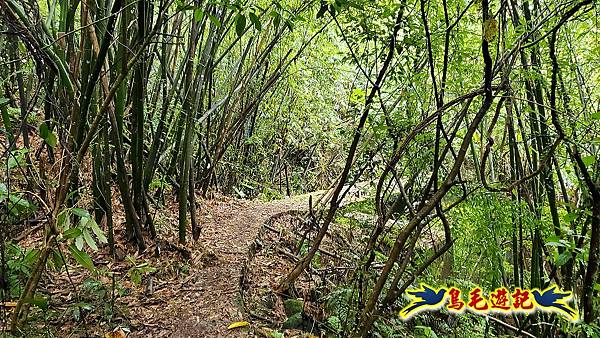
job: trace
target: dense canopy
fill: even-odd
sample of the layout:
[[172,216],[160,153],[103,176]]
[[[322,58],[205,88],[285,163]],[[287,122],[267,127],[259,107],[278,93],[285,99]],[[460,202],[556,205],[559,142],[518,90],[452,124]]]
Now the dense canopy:
[[[175,336],[328,336],[332,337],[491,336],[600,336],[600,287],[600,7],[593,0],[305,0],[150,0],[0,0],[1,165],[0,204],[2,326],[14,336],[116,336],[130,330],[132,336],[170,335]],[[555,311],[476,311],[458,312],[444,305],[406,317],[417,289],[440,294],[439,302],[452,301],[450,289],[464,293],[453,301],[470,301],[469,291],[478,288],[490,303],[501,289],[510,292],[513,310],[520,290],[528,290],[537,309],[543,309],[552,286],[564,293],[566,310],[553,303]],[[144,305],[158,300],[168,284],[173,304],[191,296],[190,309],[181,303],[182,316]],[[182,332],[184,313],[197,314],[199,326]],[[190,282],[207,284],[209,296],[193,291]]]

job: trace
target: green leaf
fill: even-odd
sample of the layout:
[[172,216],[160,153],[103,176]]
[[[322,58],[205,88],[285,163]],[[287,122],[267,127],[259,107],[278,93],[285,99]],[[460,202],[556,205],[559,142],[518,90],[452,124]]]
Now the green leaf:
[[8,104],[10,101],[11,100],[3,97],[0,97],[0,106],[2,106]]
[[571,212],[571,213],[566,214],[563,218],[566,223],[570,223],[575,220],[579,217],[579,214],[575,212]]
[[133,283],[140,286],[142,277],[140,272],[137,269],[133,268],[129,271],[130,278]]
[[273,24],[274,24],[276,29],[278,29],[281,21],[281,16],[278,12],[274,11],[273,10],[270,14],[273,18]]
[[571,257],[571,253],[567,251],[565,251],[559,255],[556,260],[556,265],[558,266],[562,266],[568,262],[568,261]]
[[255,13],[251,12],[249,13],[249,17],[252,23],[253,23],[256,30],[261,31],[262,29],[262,25],[258,17]]
[[57,217],[57,227],[66,230],[70,228],[70,217],[69,213],[65,210],[65,211],[60,212],[58,216]]
[[28,250],[27,253],[23,259],[23,262],[28,266],[32,266],[39,256],[39,250],[35,249],[30,249],[32,250]]
[[240,37],[243,35],[246,25],[246,17],[240,13],[241,14],[237,14],[235,18],[236,30],[238,37]]
[[595,112],[597,113],[593,113],[591,116],[592,119],[595,120],[600,120],[600,112]]
[[82,235],[82,231],[78,228],[71,228],[63,232],[63,237],[66,239],[73,239],[81,236]]
[[137,268],[140,273],[152,273],[156,271],[156,268],[146,265],[145,265]]
[[22,149],[15,150],[11,152],[11,154],[8,159],[7,166],[9,170],[14,168],[18,166],[23,167],[26,165],[25,158],[25,154],[29,152],[29,148],[20,148]]
[[97,251],[98,249],[97,245],[96,244],[88,230],[89,229],[83,229],[82,232],[83,238],[84,238],[86,243],[89,245],[92,250]]
[[83,245],[84,241],[83,236],[80,236],[75,239],[75,245],[77,249],[81,250],[83,249]]
[[197,22],[201,22],[204,16],[204,11],[202,9],[198,8],[197,7],[194,11],[194,20]]
[[321,4],[321,6],[316,16],[317,20],[318,19],[324,16],[328,9],[328,5],[326,1],[322,1]]
[[73,245],[69,245],[69,249],[71,253],[77,262],[85,268],[94,273],[96,273],[96,269],[94,265],[92,260],[88,254],[80,250],[76,247]]
[[293,32],[294,26],[294,25],[292,21],[288,19],[285,20],[285,24],[291,32],[292,30]]
[[45,142],[53,148],[56,147],[57,143],[57,138],[55,134],[49,130],[49,129],[46,123],[42,123],[39,127],[39,133],[41,138],[45,140]]
[[39,133],[41,138],[45,140],[48,138],[49,132],[48,125],[47,127],[46,123],[41,123],[39,127]]
[[94,233],[98,239],[101,243],[108,243],[108,241],[106,237],[103,232],[95,221],[92,220],[92,222],[90,222],[91,228]]
[[60,271],[61,269],[64,265],[64,261],[60,251],[56,249],[53,249],[53,262],[54,266],[57,271]]
[[27,298],[22,301],[25,303],[26,303],[34,305],[43,310],[46,310],[48,307],[48,300],[44,298],[40,297],[35,297],[37,298]]
[[582,157],[582,160],[585,165],[588,166],[594,163],[596,159],[595,160],[595,156],[591,155],[592,156],[588,156]]
[[8,190],[6,184],[2,183],[0,183],[0,203],[1,203],[7,198],[8,194]]
[[77,216],[84,218],[90,218],[90,215],[88,211],[84,209],[78,208],[73,208],[71,209],[70,209],[72,213],[76,215]]
[[546,246],[565,247],[569,247],[569,242],[563,239],[558,239],[558,237],[554,236],[551,237],[547,239],[549,240],[545,243]]
[[212,23],[217,27],[219,27],[221,26],[221,22],[216,16],[209,14],[209,18]]
[[52,132],[50,132],[48,136],[45,140],[50,147],[55,148],[57,144],[57,139],[56,135]]

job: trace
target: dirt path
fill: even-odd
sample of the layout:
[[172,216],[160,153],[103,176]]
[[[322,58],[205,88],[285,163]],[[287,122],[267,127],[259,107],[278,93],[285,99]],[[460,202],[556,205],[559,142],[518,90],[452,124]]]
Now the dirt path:
[[244,320],[239,304],[238,288],[241,269],[248,252],[249,245],[253,242],[263,222],[271,216],[281,212],[297,209],[305,209],[308,205],[308,194],[269,203],[239,200],[207,201],[199,215],[199,221],[203,227],[200,242],[205,249],[205,253],[200,257],[192,257],[189,268],[189,276],[182,281],[165,281],[171,291],[162,296],[160,290],[145,302],[146,307],[139,313],[139,331],[134,329],[131,336],[138,337],[146,336],[175,337],[233,337],[248,336],[240,331],[228,331],[227,326],[234,322]]

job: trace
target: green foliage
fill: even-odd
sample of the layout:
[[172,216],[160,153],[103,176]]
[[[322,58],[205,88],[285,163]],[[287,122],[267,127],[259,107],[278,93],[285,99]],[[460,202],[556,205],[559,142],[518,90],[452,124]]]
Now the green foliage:
[[49,130],[47,125],[46,123],[42,123],[39,127],[39,134],[42,139],[50,146],[53,148],[56,147],[57,143],[57,138],[55,134]]
[[357,312],[356,304],[357,296],[356,290],[348,286],[340,286],[332,291],[324,297],[325,305],[325,309],[328,315],[327,325],[331,331],[338,334],[350,332],[354,326]]
[[94,265],[92,260],[88,254],[80,250],[74,245],[69,245],[69,250],[75,260],[82,266],[90,271],[90,272],[95,273],[96,269]]
[[126,259],[132,266],[127,272],[127,276],[130,278],[131,282],[138,286],[141,285],[143,276],[156,272],[156,268],[152,267],[146,262],[142,263],[137,263],[135,258],[131,256],[127,256]]
[[37,210],[37,206],[25,198],[24,194],[18,193],[13,192],[8,190],[6,184],[0,182],[0,205],[6,201],[8,202],[6,206],[8,213],[18,219],[24,218],[29,215],[33,213]]
[[[73,240],[76,248],[80,252],[83,248],[85,243],[94,251],[98,251],[98,247],[92,233],[100,243],[108,243],[106,236],[102,230],[88,211],[80,208],[69,208],[63,210],[57,217],[57,227],[63,230],[62,237],[67,240]],[[71,217],[79,217],[79,221],[75,227],[72,227],[71,221]]]
[[6,266],[7,268],[6,280],[8,284],[8,296],[13,299],[18,298],[26,280],[29,276],[33,265],[39,256],[39,250],[30,248],[30,249],[23,248],[16,244],[9,242],[5,243]]

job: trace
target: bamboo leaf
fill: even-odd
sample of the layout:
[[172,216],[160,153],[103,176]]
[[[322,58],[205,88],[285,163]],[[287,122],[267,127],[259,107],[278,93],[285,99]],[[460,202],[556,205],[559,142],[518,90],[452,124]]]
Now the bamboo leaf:
[[75,239],[75,245],[77,249],[81,250],[83,249],[83,245],[84,241],[83,236],[80,236]]
[[276,29],[280,27],[279,26],[281,21],[281,15],[278,13],[274,11],[273,10],[272,14],[274,18],[273,17],[273,22],[275,26]]
[[103,232],[95,221],[92,220],[92,222],[90,222],[91,228],[94,233],[98,239],[101,243],[108,243],[108,241],[106,237]]
[[582,159],[583,163],[587,166],[589,166],[595,162],[596,160],[594,156],[584,156],[586,157],[582,157]]
[[217,27],[220,27],[222,23],[221,22],[216,16],[209,14],[209,18],[212,23]]
[[66,239],[71,239],[79,237],[82,235],[82,231],[78,228],[71,228],[64,231],[63,236]]
[[70,244],[69,249],[69,250],[77,262],[85,268],[94,273],[96,272],[96,270],[92,260],[88,254],[80,250],[76,247]]
[[321,6],[316,16],[317,20],[318,19],[324,16],[328,9],[328,3],[326,1],[322,1]]
[[72,207],[71,212],[77,216],[84,218],[89,218],[90,216],[89,212],[87,210],[79,208],[73,208]]
[[96,244],[88,230],[89,229],[83,229],[82,234],[85,241],[92,249],[92,250],[97,251],[98,249],[97,245]]

